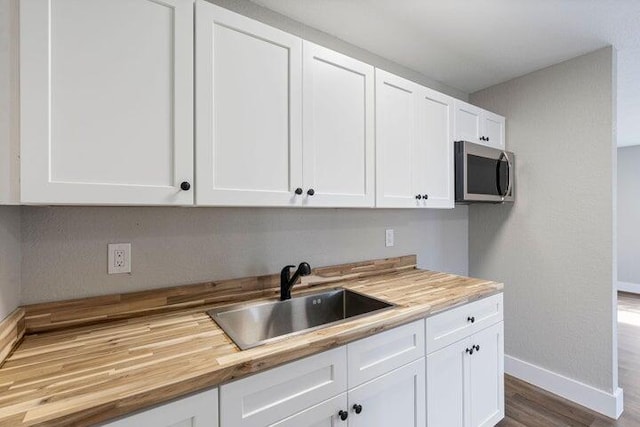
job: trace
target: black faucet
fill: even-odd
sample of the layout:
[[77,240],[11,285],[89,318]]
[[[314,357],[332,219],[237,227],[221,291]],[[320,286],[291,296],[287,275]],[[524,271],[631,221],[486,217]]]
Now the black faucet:
[[281,301],[291,299],[291,290],[294,285],[300,276],[308,276],[311,272],[311,267],[307,262],[303,262],[299,264],[298,268],[292,277],[290,277],[290,269],[296,267],[293,265],[288,265],[284,267],[281,271],[280,298]]

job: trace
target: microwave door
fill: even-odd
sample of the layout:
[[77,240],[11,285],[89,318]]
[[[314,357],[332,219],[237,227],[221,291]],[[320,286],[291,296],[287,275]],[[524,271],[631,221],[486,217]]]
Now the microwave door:
[[508,174],[508,169],[501,165],[502,161],[496,158],[467,153],[465,157],[465,184],[466,189],[465,194],[465,199],[471,201],[501,202],[503,193],[502,188],[507,188],[508,175],[503,178],[503,175]]

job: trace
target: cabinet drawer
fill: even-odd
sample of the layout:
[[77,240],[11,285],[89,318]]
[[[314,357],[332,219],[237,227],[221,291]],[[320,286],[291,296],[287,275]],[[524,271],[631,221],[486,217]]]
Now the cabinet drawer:
[[346,347],[345,346],[315,355],[224,385],[220,387],[220,427],[255,427],[269,425],[333,397],[345,391],[347,387],[346,358]]
[[421,320],[348,344],[347,348],[348,360],[348,378],[349,388],[355,387],[363,383],[424,356],[425,349],[424,342],[424,321]]
[[325,427],[334,427],[345,426],[345,422],[340,419],[339,412],[343,410],[348,410],[347,401],[347,393],[343,393],[337,396],[285,419],[269,426],[270,427],[298,427],[302,426]]
[[502,293],[452,309],[443,313],[435,315],[426,319],[426,348],[427,354],[442,348],[468,336],[484,328],[503,320],[503,294]]

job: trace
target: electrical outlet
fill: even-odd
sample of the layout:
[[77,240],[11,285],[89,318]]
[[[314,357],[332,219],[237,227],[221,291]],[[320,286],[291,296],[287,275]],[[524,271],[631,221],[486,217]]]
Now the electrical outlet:
[[131,243],[122,243],[120,244],[108,244],[108,274],[131,273]]
[[394,230],[392,229],[386,229],[385,234],[385,246],[388,247],[393,247],[394,245]]

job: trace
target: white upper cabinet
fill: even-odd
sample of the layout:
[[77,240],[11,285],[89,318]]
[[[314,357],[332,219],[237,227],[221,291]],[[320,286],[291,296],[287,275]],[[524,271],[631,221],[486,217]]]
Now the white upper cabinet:
[[413,188],[414,149],[417,143],[418,123],[418,95],[420,88],[417,84],[376,68],[376,207],[416,207],[420,206]]
[[454,208],[453,133],[453,99],[381,70],[376,70],[376,171],[377,175],[376,191],[377,195],[376,202],[377,207],[423,207]]
[[496,148],[505,148],[505,118],[462,101],[455,100],[455,141],[468,141]]
[[358,207],[374,207],[374,188],[374,67],[333,51],[305,41],[303,45],[303,172],[304,206]]
[[453,98],[426,88],[421,88],[419,102],[419,121],[418,142],[414,159],[414,187],[417,193],[422,195],[422,202],[425,207],[436,208],[454,208],[454,160],[453,127]]
[[505,118],[496,114],[484,110],[483,118],[484,138],[484,144],[497,148],[505,149]]
[[457,100],[455,102],[455,141],[468,141],[477,143],[481,143],[482,128],[482,109],[467,103]]
[[302,39],[204,1],[198,0],[196,4],[196,176],[197,180],[196,201],[197,205],[294,206],[301,204],[303,196],[296,194],[295,190],[302,187],[301,88],[302,80]]
[[25,203],[54,204],[99,204],[156,205],[193,204],[193,191],[181,191],[181,183],[193,184],[193,2],[188,0],[21,0],[20,5],[21,201]]

